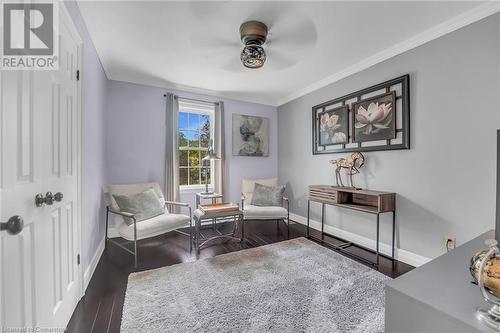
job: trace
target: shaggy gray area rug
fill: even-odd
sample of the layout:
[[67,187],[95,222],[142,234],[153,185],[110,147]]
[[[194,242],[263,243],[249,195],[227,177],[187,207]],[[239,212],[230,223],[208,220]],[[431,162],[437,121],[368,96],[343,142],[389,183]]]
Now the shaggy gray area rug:
[[226,254],[212,258],[160,268],[154,270],[131,274],[128,281],[121,326],[121,332],[300,332],[384,332],[384,284],[389,278],[378,272],[304,238],[299,238],[273,244]]

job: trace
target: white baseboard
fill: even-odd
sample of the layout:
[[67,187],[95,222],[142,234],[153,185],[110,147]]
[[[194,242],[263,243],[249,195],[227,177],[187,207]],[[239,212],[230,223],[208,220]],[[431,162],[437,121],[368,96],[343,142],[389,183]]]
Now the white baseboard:
[[[343,230],[329,225],[325,224],[324,229],[325,232],[336,236],[343,239],[360,245],[369,249],[375,250],[376,246],[376,241],[366,237]],[[416,267],[420,266],[432,260],[432,259],[402,249],[396,248],[395,251],[395,258],[400,261]],[[304,217],[296,214],[290,213],[290,219],[301,224],[307,224],[307,219]],[[386,255],[391,255],[391,245],[383,243],[380,243],[380,252]],[[310,227],[317,230],[321,230],[321,222],[310,219]]]
[[105,240],[103,239],[97,248],[95,253],[84,273],[84,288],[85,292],[91,279],[94,273],[98,263],[104,251],[105,247]]

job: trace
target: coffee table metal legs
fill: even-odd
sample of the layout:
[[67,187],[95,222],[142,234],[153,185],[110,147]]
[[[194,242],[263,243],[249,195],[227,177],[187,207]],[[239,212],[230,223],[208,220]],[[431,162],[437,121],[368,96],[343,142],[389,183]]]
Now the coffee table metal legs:
[[195,250],[196,254],[199,254],[199,232],[200,234],[198,218],[195,217],[195,236],[194,234]]
[[241,219],[241,235],[240,242],[243,243],[244,239],[244,227],[245,223],[244,219]]
[[[200,250],[204,245],[213,240],[221,238],[235,239],[241,242],[243,241],[243,230],[244,226],[242,218],[243,215],[241,214],[228,215],[223,217],[225,218],[232,218],[233,225],[231,233],[223,234],[216,230],[218,233],[217,235],[210,237],[202,237],[200,231],[203,218],[195,218],[195,250],[197,255],[200,255]],[[241,224],[242,230],[242,238],[237,238],[236,235],[238,228],[238,224]],[[216,224],[216,218],[207,218],[207,220],[215,220],[212,222]],[[229,219],[229,223],[231,220]]]

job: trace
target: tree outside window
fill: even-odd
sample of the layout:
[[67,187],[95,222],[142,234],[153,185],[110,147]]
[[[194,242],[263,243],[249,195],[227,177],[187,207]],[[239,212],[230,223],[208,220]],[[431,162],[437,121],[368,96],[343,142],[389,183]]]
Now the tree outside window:
[[179,112],[179,160],[180,186],[199,185],[204,185],[206,177],[208,177],[208,183],[211,184],[210,169],[210,162],[201,160],[207,155],[209,146],[210,136],[210,115],[202,112],[196,112],[192,110],[183,110]]

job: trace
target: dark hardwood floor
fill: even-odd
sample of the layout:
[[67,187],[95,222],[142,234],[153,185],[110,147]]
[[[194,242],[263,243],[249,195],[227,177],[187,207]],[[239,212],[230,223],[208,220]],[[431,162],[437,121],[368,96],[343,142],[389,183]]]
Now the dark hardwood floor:
[[[119,332],[120,328],[122,310],[129,273],[133,272],[133,257],[118,247],[110,243],[101,258],[87,289],[85,297],[80,301],[67,327],[67,332],[91,333]],[[140,241],[138,246],[139,258],[139,265],[138,270],[147,270],[175,264],[197,260],[194,251],[190,254],[188,237],[176,232],[172,232],[148,240]],[[278,242],[286,239],[286,226],[282,223],[278,232],[275,223],[254,221],[245,223],[245,242],[241,247],[238,241],[214,241],[214,245],[201,250],[200,259],[212,257],[221,254]],[[393,278],[410,271],[413,267],[404,263],[381,257],[378,268],[359,260],[353,259],[380,271],[380,272]],[[368,260],[375,260],[375,254],[353,245],[348,251]],[[301,224],[290,222],[290,238],[305,236],[305,227]],[[329,237],[324,238],[330,242],[340,244],[340,240]],[[230,228],[225,225],[220,228]]]

